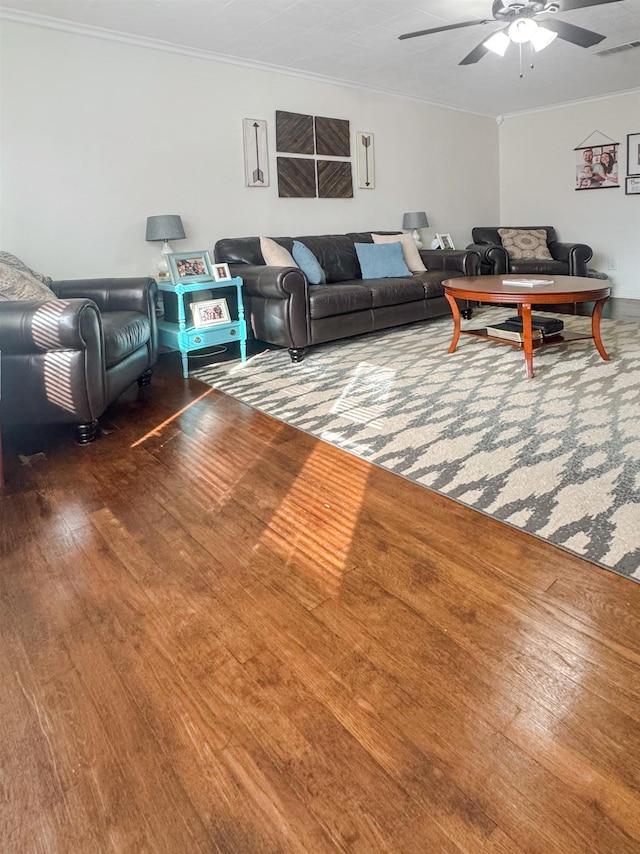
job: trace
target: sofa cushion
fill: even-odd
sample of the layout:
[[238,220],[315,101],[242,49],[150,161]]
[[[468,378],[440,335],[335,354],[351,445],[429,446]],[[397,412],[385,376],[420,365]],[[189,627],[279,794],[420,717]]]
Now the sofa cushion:
[[355,248],[361,268],[363,280],[400,277],[410,277],[410,271],[405,262],[401,244],[397,242],[386,244],[379,244],[355,243]]
[[518,260],[510,261],[509,268],[509,273],[526,274],[568,275],[569,266],[567,262],[552,260],[544,260],[534,259],[532,260]]
[[370,309],[372,308],[372,291],[362,282],[362,280],[340,283],[309,286],[309,295],[310,315],[312,320]]
[[105,363],[107,368],[117,364],[148,341],[151,333],[149,320],[147,316],[135,311],[115,311],[111,312],[103,311],[101,315],[105,348]]
[[547,232],[543,229],[519,229],[499,228],[498,230],[503,246],[509,255],[510,260],[553,260],[547,245]]
[[309,248],[318,261],[325,273],[327,284],[361,279],[361,270],[352,240],[345,235],[323,235],[321,236],[308,236],[298,237],[297,240]]
[[0,300],[31,301],[52,300],[57,298],[56,294],[42,281],[35,277],[28,268],[0,261]]
[[370,289],[372,296],[372,304],[374,308],[389,306],[425,299],[425,289],[422,281],[414,276],[407,278],[393,278],[371,279],[362,282]]
[[375,244],[381,244],[397,242],[401,244],[405,262],[411,272],[426,272],[426,268],[413,237],[409,234],[400,234],[390,235],[373,233],[372,237]]
[[274,240],[266,237],[260,237],[260,247],[266,266],[291,267],[297,267],[297,264],[289,251]]
[[293,241],[292,255],[295,262],[305,274],[310,284],[322,284],[326,283],[326,276],[323,269],[312,251],[306,246],[298,240]]

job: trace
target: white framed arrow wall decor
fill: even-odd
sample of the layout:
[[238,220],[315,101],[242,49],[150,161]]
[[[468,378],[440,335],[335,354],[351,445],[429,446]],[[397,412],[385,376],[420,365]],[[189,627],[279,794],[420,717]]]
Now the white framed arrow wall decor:
[[269,171],[267,141],[267,124],[265,120],[261,120],[245,118],[243,122],[243,136],[245,171],[245,186],[250,187],[269,187]]
[[357,163],[358,185],[359,189],[371,189],[375,188],[374,138],[373,134],[368,132],[356,132],[356,151]]

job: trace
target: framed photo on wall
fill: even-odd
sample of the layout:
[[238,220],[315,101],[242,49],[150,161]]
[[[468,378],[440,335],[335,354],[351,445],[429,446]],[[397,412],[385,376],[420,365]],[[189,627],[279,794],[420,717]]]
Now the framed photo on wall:
[[575,149],[576,155],[576,190],[587,190],[600,188],[619,187],[618,170],[618,143],[607,144],[588,146]]
[[626,178],[626,183],[625,190],[626,194],[630,195],[635,194],[640,194],[640,175],[638,176],[630,176]]
[[640,133],[627,134],[627,175],[632,176],[640,175]]
[[221,298],[212,300],[200,301],[191,303],[191,308],[193,316],[193,324],[195,328],[201,328],[230,322],[230,315],[226,299]]
[[174,284],[180,283],[184,284],[208,281],[213,278],[211,263],[209,255],[207,251],[194,251],[185,253],[169,253],[167,256],[172,280]]

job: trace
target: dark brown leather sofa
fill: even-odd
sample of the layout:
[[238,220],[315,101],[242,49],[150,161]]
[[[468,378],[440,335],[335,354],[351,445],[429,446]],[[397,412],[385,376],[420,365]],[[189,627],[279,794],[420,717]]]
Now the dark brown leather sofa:
[[[266,266],[261,251],[259,237],[228,238],[217,241],[214,250],[215,263],[228,263],[233,276],[242,276],[244,298],[252,332],[256,339],[287,348],[293,361],[301,361],[308,347],[319,343],[448,314],[451,310],[444,296],[443,281],[448,278],[478,275],[478,254],[468,251],[420,250],[428,272],[415,274],[406,278],[363,279],[354,243],[373,243],[371,232],[295,237],[312,251],[324,270],[327,284],[311,285],[300,268]],[[294,237],[272,238],[291,253]]]
[[83,445],[96,439],[99,417],[109,404],[135,381],[141,386],[149,385],[151,369],[157,358],[157,336],[156,313],[157,285],[154,279],[141,278],[119,279],[72,280],[52,282],[50,287],[60,299],[29,301],[0,301],[0,338],[2,385],[2,425],[64,423],[74,424],[77,441]]
[[[579,243],[565,243],[559,242],[554,228],[546,226],[497,226],[493,227],[476,227],[472,229],[472,242],[466,249],[479,253],[481,274],[499,275],[508,274],[533,274],[587,276],[587,264],[592,256],[592,249],[588,245]],[[504,248],[498,231],[500,227],[522,230],[534,230],[541,229],[547,231],[547,245],[553,260],[527,259],[512,259]]]

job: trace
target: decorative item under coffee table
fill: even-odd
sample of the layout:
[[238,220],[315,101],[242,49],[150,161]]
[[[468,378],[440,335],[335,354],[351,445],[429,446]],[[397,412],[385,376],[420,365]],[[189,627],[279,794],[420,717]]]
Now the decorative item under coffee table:
[[[586,277],[566,276],[551,276],[545,279],[545,284],[532,284],[541,281],[541,277],[529,276],[489,275],[449,279],[443,282],[445,295],[452,309],[454,324],[453,336],[448,354],[455,351],[461,333],[519,347],[524,351],[527,378],[533,378],[533,350],[543,346],[581,340],[593,340],[602,359],[608,361],[609,357],[603,345],[600,333],[600,320],[604,306],[610,295],[610,287],[603,287],[601,282]],[[523,319],[523,343],[487,335],[486,329],[461,330],[461,315],[457,300],[474,300],[483,303],[517,306],[518,315]],[[591,334],[571,332],[567,330],[542,341],[533,341],[531,319],[532,304],[550,306],[569,303],[580,303],[595,301],[591,322]]]

